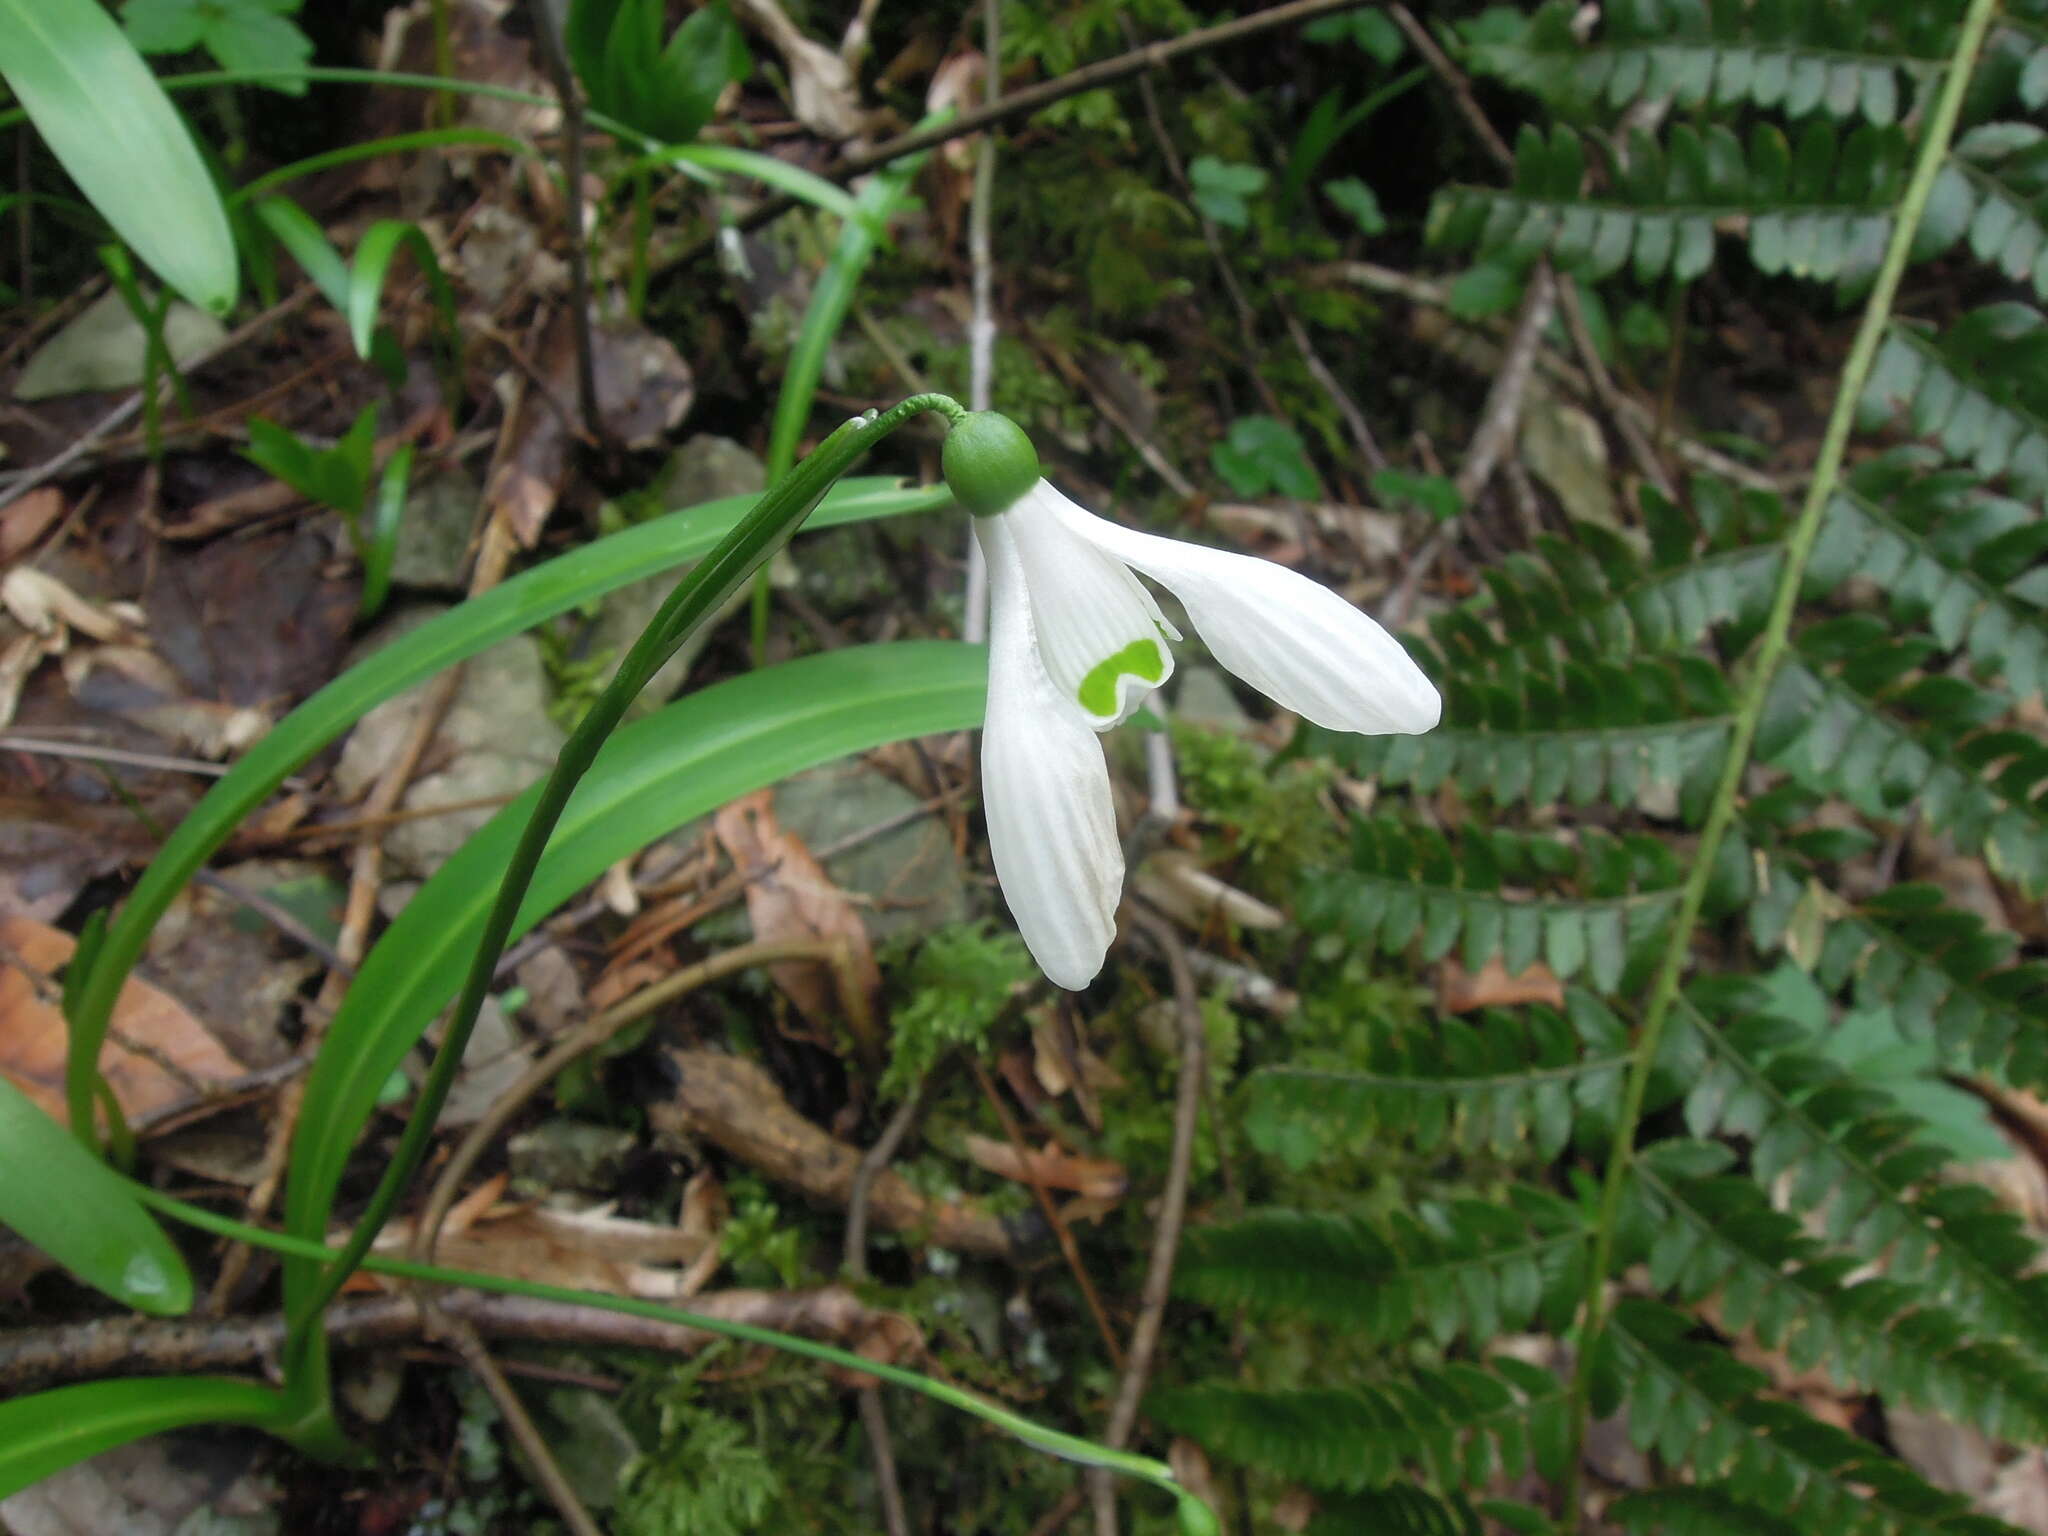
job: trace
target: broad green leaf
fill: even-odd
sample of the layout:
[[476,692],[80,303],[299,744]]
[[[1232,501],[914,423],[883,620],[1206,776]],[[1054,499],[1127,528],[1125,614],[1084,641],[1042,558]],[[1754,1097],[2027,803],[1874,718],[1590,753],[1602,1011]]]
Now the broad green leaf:
[[[55,1260],[79,1279],[137,1310],[164,1316],[182,1315],[192,1306],[193,1282],[180,1254],[153,1219],[128,1192],[122,1180],[6,1078],[0,1077],[0,1210],[0,1223]],[[0,1429],[0,1447],[9,1438]]]
[[182,119],[121,29],[96,0],[0,0],[0,75],[6,79],[51,150],[100,214],[161,278],[202,309],[223,315],[234,303],[239,283],[236,252],[220,195]]
[[[375,705],[512,635],[630,582],[692,561],[706,554],[757,499],[751,495],[720,499],[650,521],[543,564],[436,618],[350,669],[292,711],[222,777],[165,841],[113,923],[72,1009],[67,1010],[83,1062],[96,1061],[115,997],[159,918],[197,870],[283,781]],[[952,500],[945,487],[907,488],[893,478],[848,478],[837,483],[805,526],[814,529],[944,507]],[[81,1102],[90,1073],[69,1086],[73,1102]]]
[[[856,646],[753,672],[690,695],[615,733],[571,798],[537,871],[513,932],[521,933],[612,864],[702,814],[807,768],[895,740],[972,727],[983,718],[986,666],[984,650],[948,641]],[[303,1237],[323,1237],[346,1162],[383,1085],[454,993],[537,793],[536,788],[501,810],[416,893],[358,971],[308,1080],[291,1160],[286,1230]],[[315,1266],[296,1260],[287,1264],[287,1296],[312,1280]]]
[[253,1383],[211,1375],[103,1380],[62,1387],[0,1403],[0,1498],[5,1498],[85,1458],[144,1437],[193,1425],[227,1423],[272,1425],[285,1406],[280,1394]]
[[1211,465],[1239,496],[1254,497],[1270,493],[1301,499],[1317,497],[1320,488],[1298,433],[1291,426],[1267,415],[1248,415],[1234,420],[1224,442],[1211,446]]

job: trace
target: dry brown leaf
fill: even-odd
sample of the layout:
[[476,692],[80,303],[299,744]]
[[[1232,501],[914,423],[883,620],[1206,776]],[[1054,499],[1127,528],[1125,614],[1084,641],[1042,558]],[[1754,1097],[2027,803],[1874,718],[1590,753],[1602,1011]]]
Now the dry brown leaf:
[[768,968],[777,985],[812,1024],[828,1030],[843,1019],[864,1043],[872,1043],[872,1007],[881,981],[867,933],[857,910],[800,838],[782,828],[773,813],[773,790],[762,790],[718,810],[713,821],[715,834],[737,867],[761,872],[746,886],[746,903],[755,938],[762,942],[818,940],[840,942],[845,958],[836,966],[807,961],[781,961]]
[[1455,959],[1446,959],[1438,970],[1438,1007],[1448,1013],[1464,1013],[1492,1007],[1503,1007],[1531,1003],[1542,1003],[1561,1008],[1565,1002],[1562,984],[1550,969],[1539,961],[1517,975],[1509,976],[1497,955],[1476,973],[1469,972]]
[[1008,1143],[970,1133],[963,1138],[962,1149],[970,1159],[986,1171],[1017,1182],[1070,1191],[1092,1199],[1118,1199],[1128,1190],[1128,1176],[1122,1165],[1114,1160],[1081,1157],[1064,1151],[1049,1142],[1043,1149],[1021,1151]]
[[140,631],[145,619],[141,609],[131,602],[117,602],[101,605],[88,601],[54,576],[31,567],[17,565],[0,578],[0,603],[26,628],[48,636],[62,626],[104,642],[127,641]]
[[[672,1300],[695,1294],[716,1267],[719,1234],[616,1217],[605,1208],[575,1213],[522,1204],[494,1206],[467,1220],[482,1196],[495,1196],[503,1185],[485,1185],[452,1211],[434,1251],[438,1262],[508,1277],[613,1294]],[[379,1250],[402,1251],[414,1238],[410,1221],[392,1222],[376,1242]]]
[[[650,1122],[666,1135],[707,1141],[772,1180],[791,1185],[817,1202],[845,1205],[862,1157],[860,1150],[833,1137],[794,1109],[772,1077],[758,1063],[711,1050],[670,1050],[678,1084],[672,1101],[650,1105]],[[972,1200],[946,1200],[922,1195],[895,1171],[884,1168],[869,1186],[869,1210],[875,1223],[940,1246],[993,1257],[1013,1257],[1020,1235]]]
[[782,56],[789,75],[796,116],[808,129],[834,142],[852,137],[861,131],[864,117],[857,100],[852,70],[839,54],[807,38],[782,10],[776,0],[736,0],[732,10],[743,20],[762,33]]
[[[116,1002],[108,1038],[100,1053],[100,1068],[125,1116],[133,1123],[210,1085],[232,1082],[246,1075],[246,1069],[182,1004],[152,985],[131,977]],[[16,913],[0,914],[0,1073],[58,1121],[67,1121],[63,1080],[68,1035],[59,1005],[61,993],[57,980],[76,946],[71,935]]]
[[10,565],[28,552],[63,515],[67,507],[63,494],[57,488],[45,486],[28,491],[0,511],[0,566]]

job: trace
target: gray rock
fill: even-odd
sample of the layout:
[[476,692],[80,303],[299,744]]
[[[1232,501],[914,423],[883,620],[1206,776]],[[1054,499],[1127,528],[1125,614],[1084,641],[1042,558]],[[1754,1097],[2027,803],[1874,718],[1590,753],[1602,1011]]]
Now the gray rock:
[[512,1187],[521,1193],[543,1194],[561,1190],[608,1192],[616,1186],[627,1155],[637,1142],[631,1131],[563,1118],[554,1118],[510,1139],[508,1150]]
[[[135,388],[144,381],[147,335],[118,292],[109,291],[56,333],[33,354],[17,380],[15,398],[30,401],[77,393]],[[183,368],[209,355],[224,342],[227,332],[221,321],[181,301],[172,302],[163,325],[166,346],[174,365]]]
[[400,585],[437,591],[461,592],[464,588],[463,571],[481,500],[481,490],[465,471],[452,469],[416,480],[408,489],[407,504],[399,526],[391,578]]
[[[415,777],[400,805],[409,811],[514,795],[549,770],[565,737],[548,715],[549,684],[536,641],[523,635],[512,637],[471,659],[425,758],[432,771]],[[358,798],[377,782],[409,736],[424,695],[437,684],[432,680],[366,713],[349,736],[333,778],[343,797]],[[429,875],[496,811],[494,806],[483,805],[402,822],[387,832],[384,850],[399,874]],[[415,607],[380,625],[361,649],[367,652],[403,636],[440,610]]]
[[[969,917],[966,872],[942,816],[927,812],[823,860],[835,885],[872,901],[861,912],[871,938],[878,942],[901,935],[925,933]],[[850,836],[894,820],[918,808],[920,798],[862,760],[855,757],[828,764],[778,785],[775,798],[776,818],[816,853]]]

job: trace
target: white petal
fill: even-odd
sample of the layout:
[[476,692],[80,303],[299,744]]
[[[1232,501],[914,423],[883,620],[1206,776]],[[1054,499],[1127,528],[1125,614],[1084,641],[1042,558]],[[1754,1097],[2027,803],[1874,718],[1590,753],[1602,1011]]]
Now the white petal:
[[1042,480],[999,519],[1014,540],[1031,609],[1040,657],[1054,686],[1078,704],[1099,731],[1127,719],[1148,692],[1171,676],[1172,660],[1162,636],[1178,638],[1164,622],[1155,601],[1124,565],[1071,533],[1060,519],[1059,506],[1066,500]]
[[1107,767],[1090,721],[1078,705],[1056,689],[1040,660],[1021,556],[1009,516],[974,520],[992,582],[988,701],[982,745],[982,790],[994,863],[1002,890],[1025,943],[1045,975],[1062,987],[1078,991],[1098,974],[1113,936],[1123,870]]
[[1442,705],[1437,690],[1400,644],[1371,618],[1322,585],[1275,563],[1130,530],[1090,514],[1054,492],[1058,505],[1050,509],[1067,530],[1166,586],[1182,601],[1196,630],[1222,665],[1285,708],[1327,728],[1369,734],[1426,732],[1438,723]]

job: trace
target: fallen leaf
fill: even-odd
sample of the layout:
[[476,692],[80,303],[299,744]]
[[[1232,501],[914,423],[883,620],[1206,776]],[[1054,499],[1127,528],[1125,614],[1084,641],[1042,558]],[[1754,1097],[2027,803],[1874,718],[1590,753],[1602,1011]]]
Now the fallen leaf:
[[[115,1005],[109,1037],[100,1054],[100,1068],[125,1116],[132,1122],[191,1097],[198,1088],[240,1080],[247,1071],[192,1014],[168,994],[133,977],[124,986]],[[60,1005],[60,975],[75,949],[75,939],[60,930],[17,914],[0,914],[0,1073],[54,1118],[66,1123],[64,1071],[68,1040]]]
[[790,79],[795,114],[803,125],[821,136],[835,141],[850,138],[861,131],[864,117],[856,97],[852,70],[839,54],[805,37],[774,0],[735,0],[734,14],[761,32],[782,56]]
[[45,486],[26,492],[0,512],[0,567],[8,566],[26,554],[63,515],[67,509],[66,500],[59,489]]
[[[649,1105],[649,1120],[663,1135],[706,1141],[773,1181],[791,1185],[813,1200],[843,1206],[849,1197],[862,1151],[831,1136],[792,1107],[772,1077],[753,1061],[712,1050],[674,1050],[667,1053],[678,1082],[672,1099]],[[994,1216],[972,1200],[930,1197],[918,1191],[898,1173],[885,1167],[869,1184],[869,1208],[874,1223],[945,1248],[994,1257],[1011,1257],[1029,1241],[1029,1226]]]
[[1448,1013],[1464,1013],[1492,1007],[1503,1007],[1529,1003],[1542,1003],[1561,1008],[1565,1002],[1561,981],[1541,961],[1510,977],[1497,955],[1476,973],[1469,972],[1455,959],[1446,959],[1438,970],[1438,1007]]
[[845,956],[838,966],[812,961],[784,961],[768,967],[777,985],[810,1023],[827,1030],[843,1020],[865,1046],[876,1046],[872,1009],[881,981],[868,936],[857,910],[802,841],[779,825],[773,812],[773,790],[763,790],[721,808],[712,820],[716,835],[738,868],[760,871],[746,886],[746,904],[756,940],[766,942],[801,940],[839,941]]
[[1062,1150],[1050,1143],[1040,1150],[1019,1149],[1007,1143],[970,1133],[963,1137],[962,1151],[983,1170],[1017,1182],[1070,1191],[1094,1199],[1116,1199],[1127,1193],[1128,1177],[1124,1167],[1114,1160],[1081,1157]]

